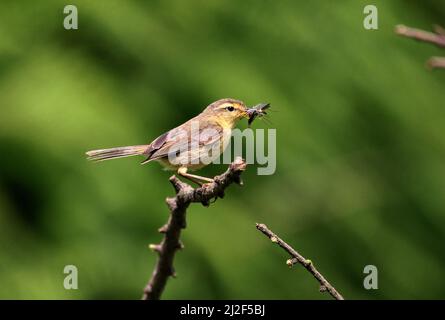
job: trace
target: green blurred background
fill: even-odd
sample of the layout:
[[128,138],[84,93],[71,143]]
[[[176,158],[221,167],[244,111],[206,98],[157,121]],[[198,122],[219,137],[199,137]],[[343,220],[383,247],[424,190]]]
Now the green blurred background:
[[[0,298],[87,299],[114,298],[139,299],[157,258],[146,246],[161,239],[157,230],[168,218],[164,197],[174,194],[166,173],[155,163],[142,167],[135,157],[98,164],[87,163],[83,154],[88,149],[145,143],[200,112],[209,102],[226,97],[240,98],[249,105],[265,101],[273,104],[270,128],[277,128],[277,170],[273,176],[258,176],[253,164],[244,175],[245,187],[231,186],[226,197],[208,208],[195,204],[188,211],[188,227],[182,235],[186,248],[177,254],[175,264],[178,278],[169,281],[163,298],[174,299],[331,299],[327,294],[319,294],[317,282],[300,267],[286,268],[286,255],[255,229],[255,222],[265,223],[312,261],[347,299],[444,298],[445,240],[445,71],[428,72],[423,63],[431,56],[445,53],[437,48],[395,36],[392,29],[399,23],[426,29],[444,21],[445,11],[442,1],[179,1],[1,1],[0,13]],[[63,28],[63,6],[74,3],[79,9],[79,30],[69,32]],[[368,31],[363,28],[363,7],[371,3],[379,8],[379,31]],[[72,263],[79,269],[79,289],[68,291],[63,288],[63,268]],[[379,269],[379,290],[363,289],[363,268],[370,263]],[[226,170],[224,165],[214,165],[199,172],[206,176]],[[268,128],[264,122],[256,121],[253,128]]]

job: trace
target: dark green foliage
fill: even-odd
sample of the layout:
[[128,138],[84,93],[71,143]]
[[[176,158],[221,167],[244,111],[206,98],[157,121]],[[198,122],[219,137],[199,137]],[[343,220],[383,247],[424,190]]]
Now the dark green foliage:
[[[427,29],[434,23],[443,23],[445,11],[441,1],[373,1],[379,8],[379,31],[366,31],[362,26],[364,1],[74,1],[79,10],[79,31],[67,31],[62,28],[64,2],[46,0],[37,2],[1,1],[0,12],[0,298],[139,298],[152,270],[156,257],[146,246],[162,237],[156,231],[168,218],[164,198],[173,193],[167,174],[155,162],[141,168],[139,159],[129,158],[97,164],[86,162],[84,152],[91,149],[146,143],[201,111],[209,102],[226,97],[238,98],[250,105],[268,101],[273,105],[268,116],[277,130],[277,172],[271,176],[257,176],[253,165],[244,174],[245,187],[232,186],[210,209],[193,204],[188,213],[188,226],[182,238],[186,248],[175,256],[178,278],[168,283],[164,298],[215,298],[330,299],[327,294],[319,294],[316,281],[299,267],[288,269],[285,264],[287,257],[255,230],[255,222],[263,222],[313,262],[346,298],[444,298],[445,238],[445,71],[428,72],[423,65],[430,56],[443,54],[437,47],[394,36],[393,27],[400,23]],[[364,291],[362,269],[369,263],[379,267],[379,291]],[[68,291],[63,288],[63,266],[74,263],[79,268],[79,291]],[[199,172],[206,176],[226,170],[224,166],[213,166]],[[267,126],[258,118],[252,125],[253,129]]]

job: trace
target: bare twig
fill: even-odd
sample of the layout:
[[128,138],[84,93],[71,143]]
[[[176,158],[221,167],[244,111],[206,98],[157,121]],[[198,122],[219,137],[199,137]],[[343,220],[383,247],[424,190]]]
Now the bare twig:
[[445,57],[431,57],[427,62],[427,66],[431,68],[445,68]]
[[246,169],[246,162],[238,157],[229,167],[227,171],[221,175],[215,177],[213,182],[196,189],[178,179],[176,176],[172,176],[170,180],[176,192],[176,196],[171,198],[167,198],[166,201],[170,211],[170,216],[167,223],[158,230],[163,233],[164,237],[160,244],[151,244],[149,247],[160,255],[150,280],[144,290],[142,300],[159,300],[167,281],[170,276],[175,277],[175,272],[173,266],[174,257],[177,250],[183,248],[180,238],[181,230],[186,227],[186,211],[191,202],[201,203],[205,206],[209,206],[211,199],[223,198],[225,189],[232,183],[242,184],[240,175]]
[[[434,44],[439,47],[445,48],[445,29],[440,26],[436,25],[434,27],[434,32],[431,32],[409,27],[403,25],[399,25],[395,27],[395,33],[399,35],[414,39],[419,41],[426,42]],[[445,68],[445,57],[433,57],[427,61],[427,66],[430,68]]]
[[335,289],[315,267],[312,261],[306,259],[294,249],[280,238],[265,225],[256,223],[256,228],[269,238],[272,242],[277,244],[293,257],[287,260],[286,264],[291,267],[295,264],[299,263],[309,271],[320,284],[320,292],[329,292],[331,296],[337,300],[344,300],[343,296]]
[[395,30],[396,34],[410,38],[425,42],[431,43],[436,45],[439,47],[445,47],[445,36],[441,33],[443,30],[441,27],[437,26],[435,28],[436,33],[431,32],[405,26],[406,25],[396,25]]

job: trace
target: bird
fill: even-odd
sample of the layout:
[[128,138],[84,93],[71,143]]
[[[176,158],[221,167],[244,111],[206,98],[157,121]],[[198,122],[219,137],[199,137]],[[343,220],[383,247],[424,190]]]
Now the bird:
[[199,185],[213,182],[213,179],[193,174],[187,172],[200,169],[219,157],[227,146],[234,128],[239,121],[244,118],[249,119],[249,125],[254,118],[265,114],[264,110],[269,108],[270,104],[259,104],[249,109],[241,100],[225,98],[216,101],[207,106],[201,113],[184,123],[166,132],[158,137],[149,144],[119,147],[86,151],[87,160],[100,161],[133,156],[146,156],[141,165],[157,160],[166,170],[176,170],[177,174]]

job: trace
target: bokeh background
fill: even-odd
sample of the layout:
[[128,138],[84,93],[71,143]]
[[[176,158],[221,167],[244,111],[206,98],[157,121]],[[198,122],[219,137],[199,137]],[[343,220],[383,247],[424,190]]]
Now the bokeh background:
[[[429,30],[433,23],[444,23],[445,11],[442,1],[287,1],[58,1],[2,1],[0,6],[0,299],[139,299],[157,258],[146,246],[161,239],[157,230],[169,217],[164,198],[173,194],[166,172],[156,163],[141,167],[134,157],[94,165],[84,159],[86,149],[146,143],[201,111],[209,102],[226,97],[238,98],[250,105],[265,101],[273,104],[270,128],[277,128],[277,170],[273,176],[258,176],[253,164],[244,175],[245,186],[227,189],[227,197],[208,208],[193,204],[188,212],[188,227],[182,234],[186,249],[177,254],[175,265],[179,277],[168,282],[164,299],[331,299],[327,294],[319,294],[317,282],[300,267],[286,268],[286,255],[255,229],[255,222],[265,223],[315,264],[347,299],[445,298],[442,273],[445,268],[445,71],[427,71],[424,64],[430,56],[444,54],[439,48],[393,35],[394,25],[401,23]],[[79,30],[69,32],[63,28],[63,6],[74,3],[79,9]],[[368,31],[363,28],[363,7],[371,3],[379,8],[379,31]],[[79,269],[79,289],[68,291],[63,288],[63,268],[72,263]],[[379,290],[363,289],[364,265],[376,265],[379,272]],[[205,176],[221,172],[226,167],[214,165],[199,172]],[[253,128],[269,128],[264,122],[256,121]]]

